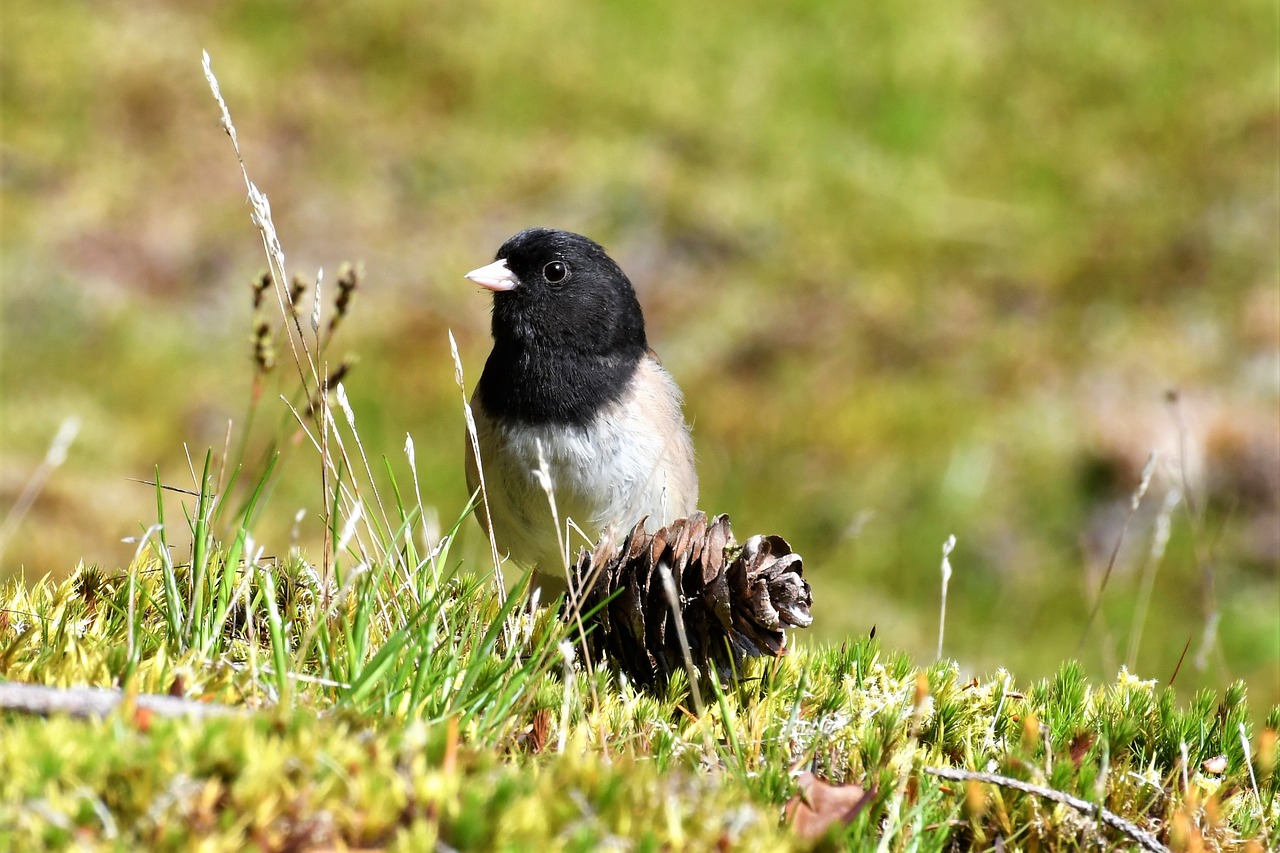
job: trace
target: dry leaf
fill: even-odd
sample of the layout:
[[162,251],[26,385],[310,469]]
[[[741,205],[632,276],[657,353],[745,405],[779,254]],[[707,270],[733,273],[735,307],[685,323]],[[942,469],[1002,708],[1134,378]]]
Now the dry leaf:
[[797,780],[798,791],[785,805],[786,822],[797,836],[806,840],[813,840],[823,836],[834,824],[847,825],[875,798],[875,788],[869,790],[855,784],[833,785],[810,772],[805,772]]
[[1087,753],[1096,740],[1097,736],[1094,732],[1079,732],[1072,740],[1069,746],[1069,755],[1074,765],[1078,768]]
[[525,745],[532,754],[540,754],[545,747],[549,737],[551,720],[551,712],[544,708],[536,711],[533,716],[525,741]]

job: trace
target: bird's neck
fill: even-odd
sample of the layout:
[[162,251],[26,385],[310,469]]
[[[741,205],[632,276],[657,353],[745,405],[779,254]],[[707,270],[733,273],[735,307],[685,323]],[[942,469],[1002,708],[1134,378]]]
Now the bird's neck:
[[490,414],[531,425],[554,424],[586,426],[596,418],[602,408],[617,400],[624,394],[644,355],[644,348],[627,348],[599,354],[567,353],[519,344],[495,345],[485,365],[477,390],[481,401]]

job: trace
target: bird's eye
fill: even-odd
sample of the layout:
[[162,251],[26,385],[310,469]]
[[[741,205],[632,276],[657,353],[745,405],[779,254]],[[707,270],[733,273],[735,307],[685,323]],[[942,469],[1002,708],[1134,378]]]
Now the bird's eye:
[[545,265],[542,271],[545,279],[552,284],[558,284],[564,281],[568,277],[569,271],[567,265],[559,261],[554,261]]

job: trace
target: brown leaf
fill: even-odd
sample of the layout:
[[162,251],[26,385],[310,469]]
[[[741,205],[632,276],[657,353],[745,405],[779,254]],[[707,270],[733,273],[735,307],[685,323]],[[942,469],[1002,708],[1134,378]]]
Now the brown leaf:
[[540,754],[547,743],[550,729],[551,713],[548,709],[540,709],[534,713],[530,726],[527,743],[530,752],[534,754]]
[[834,785],[809,772],[804,772],[797,781],[798,791],[785,805],[785,819],[797,836],[806,840],[814,840],[822,836],[835,824],[848,825],[875,797],[875,788],[869,790],[854,784]]
[[1074,765],[1078,768],[1090,748],[1096,740],[1096,733],[1083,731],[1076,734],[1069,746],[1069,754]]

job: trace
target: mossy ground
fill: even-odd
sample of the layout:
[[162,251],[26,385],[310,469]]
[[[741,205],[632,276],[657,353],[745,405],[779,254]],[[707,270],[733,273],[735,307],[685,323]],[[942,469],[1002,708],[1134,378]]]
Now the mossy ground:
[[[1135,842],[1064,806],[998,787],[951,783],[925,773],[926,766],[993,771],[1082,797],[1125,817],[1176,850],[1257,850],[1280,839],[1280,776],[1275,767],[1280,708],[1250,714],[1242,683],[1219,696],[1204,692],[1180,708],[1173,692],[1122,672],[1114,682],[1091,687],[1075,663],[1044,682],[1021,687],[1004,671],[983,681],[962,679],[951,661],[920,669],[868,638],[835,647],[800,643],[788,656],[752,666],[737,685],[704,684],[702,709],[680,676],[658,694],[639,693],[608,671],[565,662],[560,623],[500,606],[495,592],[454,580],[399,633],[386,613],[397,584],[364,587],[313,633],[321,590],[303,582],[275,603],[283,623],[247,640],[249,621],[272,622],[272,607],[255,593],[252,619],[230,616],[204,655],[169,630],[163,565],[141,561],[129,574],[106,578],[82,573],[60,584],[7,588],[1,601],[0,672],[6,679],[49,684],[125,684],[127,693],[162,692],[233,705],[246,713],[206,720],[160,717],[126,702],[105,721],[6,716],[0,743],[0,835],[11,848],[312,850],[338,845],[361,849],[592,849],[617,844],[638,849],[807,849],[835,844],[896,850],[1131,848]],[[798,837],[780,817],[801,770],[871,790],[867,807],[818,838]],[[300,662],[283,681],[267,665],[281,650]]]

